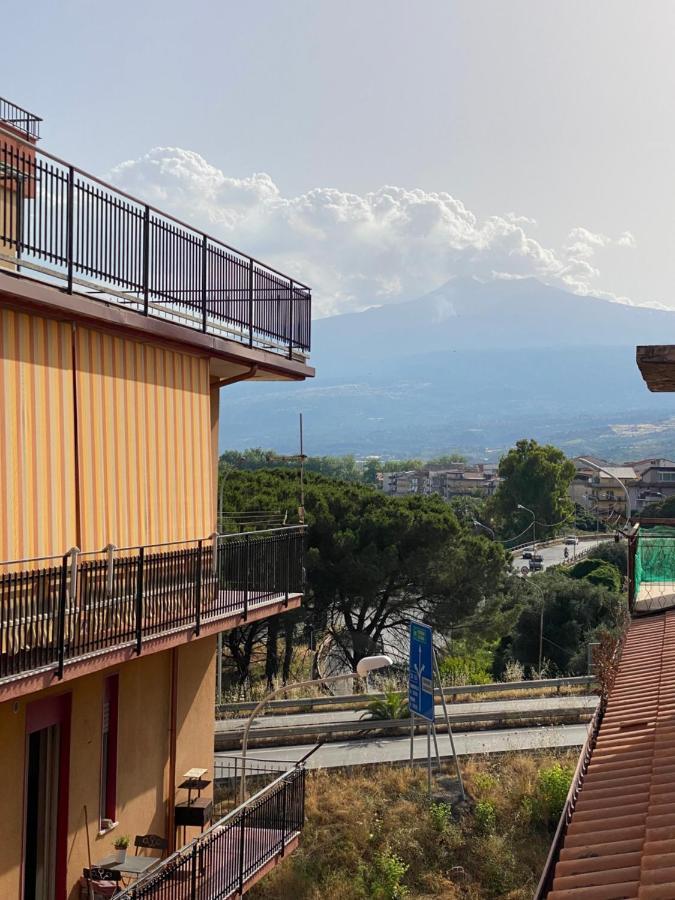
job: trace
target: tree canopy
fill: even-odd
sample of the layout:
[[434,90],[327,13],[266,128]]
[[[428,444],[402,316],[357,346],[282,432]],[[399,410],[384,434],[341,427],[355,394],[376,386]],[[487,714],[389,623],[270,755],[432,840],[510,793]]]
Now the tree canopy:
[[584,578],[576,580],[559,570],[553,570],[530,580],[522,589],[514,624],[509,635],[503,638],[494,663],[495,676],[499,677],[508,661],[512,659],[533,670],[537,670],[539,658],[539,639],[543,613],[543,659],[548,662],[550,674],[582,674],[586,670],[586,643],[595,640],[600,631],[614,631],[621,626],[625,612],[625,600],[622,595],[595,584]]
[[532,524],[532,515],[518,506],[525,506],[535,514],[538,539],[550,538],[568,525],[574,514],[574,505],[566,494],[575,472],[573,463],[567,459],[562,451],[551,445],[541,445],[533,440],[521,440],[500,460],[499,475],[502,480],[489,504],[490,513],[497,526],[499,533],[507,537],[515,537],[524,531],[530,538],[533,532],[527,528]]
[[[330,633],[350,666],[380,647],[388,632],[411,617],[422,618],[441,630],[476,614],[483,603],[497,590],[508,567],[508,559],[501,546],[461,526],[450,507],[438,497],[411,496],[393,499],[367,486],[309,474],[305,483],[305,506],[308,529],[306,561],[307,581],[305,612],[315,628]],[[226,503],[231,510],[283,508],[294,509],[298,504],[298,474],[285,470],[232,472],[225,481]]]

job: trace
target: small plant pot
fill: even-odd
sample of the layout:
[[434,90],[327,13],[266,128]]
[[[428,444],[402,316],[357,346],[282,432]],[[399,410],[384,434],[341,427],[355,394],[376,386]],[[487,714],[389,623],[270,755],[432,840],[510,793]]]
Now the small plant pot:
[[116,861],[119,863],[123,863],[126,861],[127,853],[127,848],[122,848],[120,849],[116,849],[115,852]]

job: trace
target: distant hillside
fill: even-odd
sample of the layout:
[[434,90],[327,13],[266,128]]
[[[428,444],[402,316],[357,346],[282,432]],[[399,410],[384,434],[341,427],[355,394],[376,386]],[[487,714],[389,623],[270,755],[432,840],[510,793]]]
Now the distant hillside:
[[273,446],[285,452],[296,447],[297,412],[305,412],[307,444],[312,453],[381,453],[395,456],[461,450],[477,456],[495,455],[523,435],[553,441],[571,452],[594,452],[615,457],[675,452],[675,396],[649,393],[635,364],[635,344],[675,342],[675,312],[633,307],[567,293],[529,279],[482,284],[472,280],[453,281],[416,301],[315,321],[312,359],[318,378],[299,385],[240,385],[222,392],[221,447]]

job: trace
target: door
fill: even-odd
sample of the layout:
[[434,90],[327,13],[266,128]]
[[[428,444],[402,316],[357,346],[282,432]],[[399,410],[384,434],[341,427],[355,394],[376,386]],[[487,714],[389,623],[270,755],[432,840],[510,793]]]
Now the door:
[[70,694],[31,703],[27,709],[27,729],[23,850],[23,900],[63,900],[66,896],[66,848],[68,808],[70,714]]

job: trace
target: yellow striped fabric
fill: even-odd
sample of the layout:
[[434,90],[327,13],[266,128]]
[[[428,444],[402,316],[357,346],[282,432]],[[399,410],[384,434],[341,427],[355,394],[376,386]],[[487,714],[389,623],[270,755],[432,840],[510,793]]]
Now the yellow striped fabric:
[[78,328],[76,353],[81,542],[82,548],[99,549],[109,542],[121,547],[164,542],[190,540],[210,534],[215,520],[211,469],[211,423],[208,360],[150,344],[131,341],[89,329]]
[[0,561],[64,553],[76,542],[76,534],[73,393],[72,346],[71,325],[43,319],[6,309],[0,309],[0,474]]
[[84,551],[98,551],[110,542],[119,547],[187,540],[209,536],[215,522],[208,359],[2,308],[0,311],[0,562],[63,554],[76,545]]

